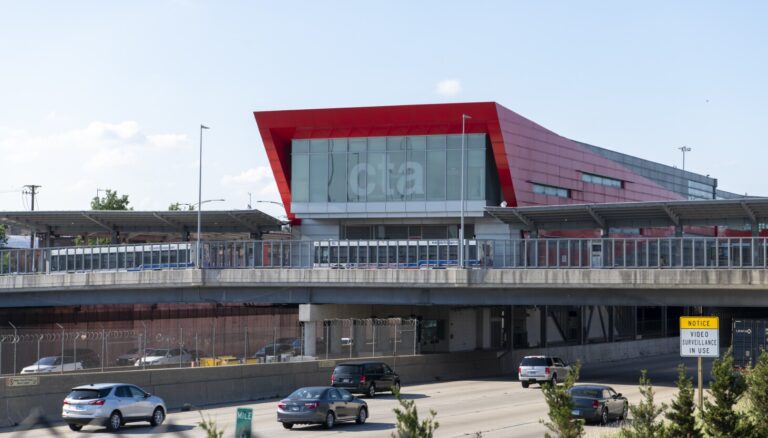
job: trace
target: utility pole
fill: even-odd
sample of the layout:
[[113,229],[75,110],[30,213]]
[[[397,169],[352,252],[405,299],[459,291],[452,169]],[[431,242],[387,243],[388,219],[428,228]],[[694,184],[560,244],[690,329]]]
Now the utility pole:
[[692,148],[685,146],[684,146],[677,148],[683,153],[682,170],[685,171],[685,156],[686,152],[691,152]]
[[[39,185],[24,185],[23,194],[31,194],[31,211],[35,211],[35,198],[37,191],[37,189],[42,187]],[[30,233],[30,249],[34,249],[35,230],[31,228]]]

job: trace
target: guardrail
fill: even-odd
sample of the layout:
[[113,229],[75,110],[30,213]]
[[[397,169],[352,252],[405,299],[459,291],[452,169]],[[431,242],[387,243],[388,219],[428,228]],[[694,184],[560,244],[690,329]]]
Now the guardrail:
[[[666,238],[544,239],[492,240],[473,239],[465,241],[465,268],[534,269],[538,268],[557,269],[569,268],[600,269],[628,268],[641,269],[683,268],[690,269],[751,269],[768,267],[768,243],[766,238],[715,238],[674,237]],[[248,241],[207,241],[201,245],[200,265],[205,269],[435,269],[458,268],[459,240],[396,240]],[[174,243],[115,245],[33,249],[0,249],[0,275],[44,273],[48,274],[97,271],[126,271],[194,269],[198,260],[195,245],[188,242]]]

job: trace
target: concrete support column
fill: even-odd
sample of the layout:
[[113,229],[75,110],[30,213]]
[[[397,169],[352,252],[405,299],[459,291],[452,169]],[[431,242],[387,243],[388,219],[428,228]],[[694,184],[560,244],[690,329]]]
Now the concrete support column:
[[304,332],[303,335],[304,351],[304,355],[311,356],[317,356],[316,346],[317,342],[316,326],[315,322],[309,321],[303,323]]
[[482,326],[481,328],[482,338],[482,343],[481,345],[482,349],[490,349],[491,345],[491,308],[482,308],[480,314],[481,318],[480,318]]

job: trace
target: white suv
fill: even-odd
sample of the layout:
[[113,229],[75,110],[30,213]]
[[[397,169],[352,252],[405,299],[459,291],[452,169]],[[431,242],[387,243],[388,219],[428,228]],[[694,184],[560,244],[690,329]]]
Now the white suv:
[[165,420],[166,410],[164,402],[160,397],[150,395],[135,385],[107,383],[86,385],[75,387],[63,401],[62,418],[69,426],[72,431],[80,431],[84,425],[105,425],[110,430],[115,431],[127,422],[148,421],[153,427],[161,424]]
[[571,367],[559,358],[547,356],[525,356],[519,366],[518,375],[524,389],[532,383],[539,383],[550,382],[554,384],[565,379]]

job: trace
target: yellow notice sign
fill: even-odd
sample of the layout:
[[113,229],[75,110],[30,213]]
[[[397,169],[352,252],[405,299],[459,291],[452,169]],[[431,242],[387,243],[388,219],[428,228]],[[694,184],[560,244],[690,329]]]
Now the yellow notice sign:
[[703,316],[681,316],[680,319],[680,329],[719,329],[719,317]]

